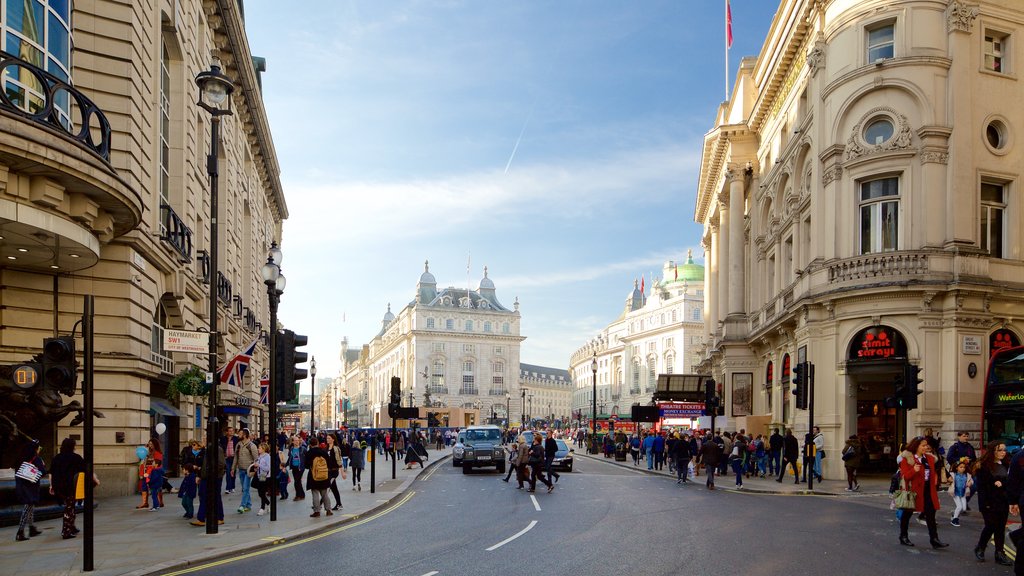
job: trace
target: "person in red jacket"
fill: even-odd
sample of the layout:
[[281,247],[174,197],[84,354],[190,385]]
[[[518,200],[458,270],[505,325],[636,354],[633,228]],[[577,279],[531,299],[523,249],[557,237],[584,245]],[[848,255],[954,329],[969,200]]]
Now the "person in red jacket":
[[[936,466],[936,458],[930,453],[930,446],[923,435],[913,439],[901,454],[899,467],[903,485],[908,484],[916,494],[915,511],[921,513],[927,524],[932,548],[943,548],[949,546],[938,538],[935,514],[940,508],[937,492],[938,470]],[[914,546],[908,536],[909,521],[912,515],[905,510],[901,517],[899,541],[901,545]]]

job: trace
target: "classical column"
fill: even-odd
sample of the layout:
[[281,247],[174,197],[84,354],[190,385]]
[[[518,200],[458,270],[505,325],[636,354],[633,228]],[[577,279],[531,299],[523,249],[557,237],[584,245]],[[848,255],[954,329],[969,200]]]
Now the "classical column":
[[706,265],[706,274],[703,295],[703,308],[705,341],[710,344],[713,330],[710,318],[714,303],[712,295],[713,280],[712,277],[712,254],[711,249],[712,237],[709,229],[705,234],[701,242],[701,246],[704,252],[704,261]]
[[709,282],[706,283],[705,292],[708,306],[706,310],[706,319],[708,331],[712,336],[717,333],[719,315],[718,311],[719,301],[719,283],[721,279],[719,273],[719,226],[716,216],[710,224],[710,250],[708,260]]
[[727,189],[719,190],[718,201],[719,223],[719,235],[717,239],[717,251],[716,259],[718,266],[718,282],[716,286],[717,311],[716,316],[719,322],[724,321],[729,312],[729,302],[730,284],[732,280],[730,268],[730,233],[732,228],[730,220],[729,195]]
[[729,221],[728,230],[728,265],[729,275],[728,296],[728,314],[744,314],[744,248],[743,244],[744,232],[744,171],[736,169],[730,172],[726,179],[729,185],[728,210]]

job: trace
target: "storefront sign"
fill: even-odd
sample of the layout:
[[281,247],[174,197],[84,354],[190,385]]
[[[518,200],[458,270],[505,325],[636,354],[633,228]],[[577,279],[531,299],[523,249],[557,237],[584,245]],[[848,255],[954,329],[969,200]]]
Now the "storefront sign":
[[704,402],[667,402],[658,404],[659,413],[662,418],[695,418],[703,415],[704,406]]
[[164,332],[164,339],[163,343],[165,351],[170,352],[205,353],[209,353],[209,333],[167,329]]
[[234,398],[235,405],[240,406],[244,406],[249,407],[253,406],[253,400],[250,398],[242,396],[237,396],[237,394]]
[[907,358],[907,349],[905,341],[901,334],[893,328],[886,326],[877,326],[865,329],[855,335],[851,342],[849,352],[849,359],[861,361],[882,360],[893,358]]
[[980,355],[982,352],[982,344],[980,336],[964,335],[962,338],[962,353],[966,355]]

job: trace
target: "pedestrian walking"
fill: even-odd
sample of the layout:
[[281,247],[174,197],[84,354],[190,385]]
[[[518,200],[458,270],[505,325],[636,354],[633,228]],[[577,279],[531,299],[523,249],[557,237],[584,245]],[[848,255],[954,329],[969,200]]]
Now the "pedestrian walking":
[[706,467],[706,485],[709,490],[715,490],[715,474],[718,468],[721,457],[721,448],[719,444],[710,439],[706,439],[701,448],[700,454],[701,462]]
[[1008,471],[1004,463],[1007,452],[1005,443],[996,439],[988,444],[985,454],[975,463],[974,476],[978,490],[978,506],[984,520],[984,525],[974,552],[979,562],[983,562],[985,549],[990,539],[994,539],[995,550],[994,559],[997,564],[1011,567],[1013,563],[1006,555],[1004,549],[1005,532],[1009,511],[1009,503],[1006,490],[1008,479]]
[[226,475],[226,459],[224,451],[218,443],[214,466],[211,470],[204,451],[201,465],[198,470],[199,482],[197,493],[199,500],[199,507],[194,520],[190,524],[196,526],[205,526],[207,512],[207,490],[212,490],[214,494],[215,506],[214,513],[219,525],[224,523],[224,512],[221,491],[222,480]]
[[[957,440],[949,447],[946,454],[946,458],[951,470],[954,470],[957,463],[962,459],[966,457],[968,460],[968,471],[970,471],[976,458],[976,453],[974,447],[970,442],[970,433],[967,431],[960,431],[957,436]],[[976,483],[972,483],[971,488],[967,491],[965,499],[965,505],[963,513],[967,513],[970,509],[970,500],[977,491]]]
[[548,487],[548,494],[553,491],[554,485],[549,478],[545,477],[542,469],[545,459],[545,449],[542,444],[540,434],[534,433],[533,442],[529,449],[528,462],[531,472],[529,492],[535,492],[537,480],[539,479],[542,483]]
[[[930,447],[923,436],[919,436],[910,442],[901,454],[900,473],[903,482],[908,483],[916,495],[915,511],[923,514],[928,527],[930,543],[934,549],[943,548],[949,546],[938,538],[935,514],[940,508],[937,493],[937,485],[938,477],[935,457],[929,453]],[[908,535],[909,524],[912,514],[905,510],[900,519],[900,544],[906,546],[914,546]]]
[[[40,481],[47,473],[44,461],[40,455],[40,446],[39,441],[33,439],[25,449],[15,475],[15,494],[17,499],[23,506],[16,537],[16,541],[24,541],[41,534],[34,524],[34,510],[40,499]],[[27,537],[24,533],[27,526],[29,530]]]
[[312,508],[313,512],[310,517],[320,517],[320,509],[322,504],[327,517],[333,515],[329,506],[328,491],[330,484],[330,469],[340,467],[337,462],[331,462],[334,458],[333,453],[328,452],[326,442],[321,444],[312,444],[305,454],[305,468],[309,470],[307,477],[307,488],[312,496]]
[[63,440],[58,453],[52,461],[50,494],[55,495],[64,506],[63,521],[61,535],[63,539],[74,538],[79,531],[75,526],[76,511],[75,506],[78,475],[85,473],[85,463],[83,458],[75,452],[76,443],[75,439],[68,437]]
[[654,434],[647,434],[643,440],[642,445],[642,449],[646,459],[648,471],[654,469]]
[[228,472],[225,478],[225,489],[224,494],[233,494],[236,482],[232,472],[233,468],[235,453],[239,439],[235,434],[235,428],[228,425],[223,436],[219,440],[220,449],[225,452],[225,465]]
[[352,491],[361,490],[361,473],[364,467],[364,457],[366,445],[364,441],[358,439],[353,442],[350,450],[349,461],[352,473]]
[[151,511],[157,511],[163,506],[162,497],[162,493],[164,481],[164,474],[162,453],[158,451],[154,451],[147,461],[153,463],[147,467],[146,482],[150,495]]
[[[1006,492],[1010,506],[1009,510],[1012,515],[1019,516],[1021,506],[1024,502],[1024,450],[1018,450],[1012,459],[1008,468],[1008,473],[1006,485]],[[1014,575],[1024,575],[1024,554],[1020,553],[1024,546],[1024,526],[1020,526],[1008,535],[1018,552],[1014,560]]]
[[257,512],[257,516],[264,516],[270,503],[269,494],[271,482],[275,481],[271,474],[271,457],[270,452],[271,448],[269,442],[262,442],[258,448],[258,453],[256,461],[252,466],[252,476],[251,485],[256,488],[260,501],[260,507]]
[[800,471],[797,464],[800,450],[798,442],[791,429],[787,428],[783,442],[781,467],[779,469],[777,481],[781,483],[786,470],[787,464],[791,467],[795,480],[796,485],[800,483]]
[[849,436],[845,444],[841,455],[846,473],[848,484],[846,491],[850,492],[859,490],[859,484],[857,476],[857,471],[861,464],[862,446],[856,434]]
[[556,456],[558,449],[558,444],[553,435],[550,431],[544,442],[544,450],[545,454],[544,465],[544,470],[550,483],[554,477],[554,482],[558,482],[560,475],[553,470],[553,462]]
[[240,485],[241,499],[237,512],[242,513],[250,511],[252,505],[250,489],[253,476],[248,473],[255,463],[259,455],[259,450],[255,442],[251,440],[249,429],[244,428],[239,431],[239,440],[235,446],[235,456],[231,465],[230,477]]
[[784,438],[780,433],[779,428],[775,428],[768,441],[769,449],[768,454],[769,458],[768,473],[773,477],[780,474],[782,465],[782,458],[784,447]]
[[184,477],[179,487],[178,496],[185,512],[183,517],[191,520],[194,516],[194,500],[197,494],[199,479],[198,472],[205,457],[205,451],[197,440],[189,439],[187,450],[183,450],[180,464],[184,473]]
[[688,434],[683,434],[682,438],[678,439],[673,445],[671,457],[675,463],[675,467],[677,478],[677,484],[684,484],[688,482],[688,470],[690,462],[692,458],[690,438]]
[[634,433],[630,438],[629,443],[631,456],[632,456],[634,466],[639,466],[640,460],[640,454],[641,442],[639,437]]
[[974,482],[973,478],[968,470],[969,460],[965,455],[953,468],[952,481],[948,490],[954,502],[954,509],[951,519],[951,525],[959,527],[960,523],[959,517],[966,508],[967,495],[973,486]]
[[748,448],[744,435],[737,434],[729,459],[730,465],[736,476],[735,485],[737,489],[742,489],[746,460],[748,456]]
[[303,443],[301,436],[292,436],[292,445],[289,451],[288,456],[289,468],[292,475],[295,493],[293,501],[304,500],[305,494],[302,484],[302,479],[305,469],[305,465],[307,452],[307,448]]
[[517,437],[517,458],[516,462],[517,478],[518,485],[516,489],[522,489],[524,486],[524,482],[528,480],[529,456],[530,447],[526,443],[525,438],[522,434]]
[[508,470],[506,476],[501,480],[508,483],[513,472],[517,470],[517,466],[516,462],[519,455],[517,443],[509,443],[504,446],[504,449],[508,455]]
[[813,472],[817,481],[821,482],[823,480],[822,469],[822,460],[826,457],[824,436],[819,427],[815,426],[813,429],[812,443],[814,444],[814,465]]
[[347,456],[343,457],[344,452],[341,447],[337,445],[334,435],[327,435],[326,440],[327,450],[334,459],[328,461],[329,467],[329,477],[330,481],[329,488],[335,500],[335,505],[330,509],[336,511],[342,508],[339,489],[337,483],[339,476],[343,479],[347,477],[343,463],[347,461]]

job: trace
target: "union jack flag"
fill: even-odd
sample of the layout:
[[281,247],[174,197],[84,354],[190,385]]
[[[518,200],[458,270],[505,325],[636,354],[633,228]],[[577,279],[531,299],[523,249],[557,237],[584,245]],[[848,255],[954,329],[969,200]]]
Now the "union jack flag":
[[260,378],[260,403],[266,406],[269,402],[269,390],[270,378],[268,373],[264,373]]
[[249,366],[254,350],[260,340],[257,338],[230,360],[220,371],[220,383],[234,386],[241,387],[244,375]]

